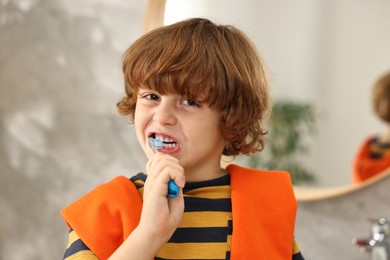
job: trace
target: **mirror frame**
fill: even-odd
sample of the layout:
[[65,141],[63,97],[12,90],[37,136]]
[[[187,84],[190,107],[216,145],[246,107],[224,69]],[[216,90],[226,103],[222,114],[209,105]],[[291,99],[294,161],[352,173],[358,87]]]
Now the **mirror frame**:
[[144,20],[143,30],[144,32],[145,33],[159,27],[164,25],[164,16],[165,10],[166,0],[147,0],[145,9]]
[[359,184],[355,184],[347,185],[336,187],[314,187],[316,188],[294,186],[294,190],[296,198],[298,202],[304,202],[317,201],[329,199],[349,194],[368,187],[384,179],[390,175],[390,167],[382,172]]

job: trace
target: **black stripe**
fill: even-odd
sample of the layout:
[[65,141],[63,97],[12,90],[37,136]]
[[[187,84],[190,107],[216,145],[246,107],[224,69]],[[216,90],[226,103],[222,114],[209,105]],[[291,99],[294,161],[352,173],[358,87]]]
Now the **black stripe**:
[[134,182],[134,181],[139,180],[143,181],[144,183],[146,180],[146,176],[147,178],[146,174],[145,174],[141,172],[131,177],[130,180]]
[[371,152],[370,157],[372,159],[378,159],[382,158],[384,154],[380,153],[377,153]]
[[184,196],[185,204],[185,212],[204,211],[215,211],[230,212],[232,211],[231,204],[231,199],[210,199],[204,198],[188,197]]
[[65,252],[64,256],[63,260],[64,259],[80,251],[86,250],[90,250],[84,243],[81,239],[77,239],[79,240],[74,241],[71,245]]
[[[183,193],[200,188],[206,187],[221,186],[226,186],[230,185],[230,176],[228,173],[227,175],[214,179],[205,181],[195,182],[187,182],[183,190],[185,192]],[[136,181],[140,181],[145,182],[147,178],[147,175],[141,172],[131,177],[130,180],[134,182]],[[144,184],[137,184],[137,188],[142,188]]]
[[304,259],[301,253],[299,252],[295,254],[293,254],[292,259],[293,260],[304,260]]
[[231,219],[229,220],[228,221],[228,235],[232,235],[233,229],[233,223]]
[[382,142],[377,138],[376,138],[372,140],[371,145],[376,146],[380,148],[390,148],[390,143],[388,142]]
[[193,243],[200,242],[198,243],[207,242],[227,242],[227,237],[228,231],[226,227],[213,227],[211,228],[178,228],[174,233],[169,242],[176,243]]
[[223,186],[230,185],[230,175],[228,174],[221,177],[214,179],[205,181],[195,182],[188,182],[185,184],[184,191],[185,192],[199,188],[217,186]]

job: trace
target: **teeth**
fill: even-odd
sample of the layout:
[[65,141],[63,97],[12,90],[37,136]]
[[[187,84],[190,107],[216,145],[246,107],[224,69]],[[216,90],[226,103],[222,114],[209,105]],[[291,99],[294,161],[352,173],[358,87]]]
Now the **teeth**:
[[177,147],[177,144],[174,139],[173,139],[169,137],[157,134],[155,134],[154,133],[153,138],[158,139],[162,141],[163,147],[165,149],[173,149]]
[[155,138],[157,138],[163,141],[163,142],[170,143],[175,143],[175,141],[171,138],[160,135],[155,135]]

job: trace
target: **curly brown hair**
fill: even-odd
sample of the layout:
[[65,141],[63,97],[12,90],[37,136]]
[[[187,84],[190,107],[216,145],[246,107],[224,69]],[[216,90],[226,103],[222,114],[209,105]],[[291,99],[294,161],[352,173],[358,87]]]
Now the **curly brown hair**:
[[254,45],[244,33],[231,25],[217,25],[209,20],[198,18],[193,18],[170,25],[158,28],[142,36],[124,52],[122,68],[123,69],[126,95],[117,105],[119,113],[123,115],[129,115],[133,123],[137,97],[138,88],[145,87],[163,94],[175,94],[195,99],[200,96],[206,98],[202,101],[220,113],[221,117],[222,133],[226,141],[224,155],[250,154],[263,149],[265,131],[263,124],[270,111],[270,97],[267,77],[265,67]]
[[373,108],[378,117],[385,121],[385,122],[390,123],[390,72],[386,72],[388,73],[383,74],[375,83],[372,90],[372,100]]

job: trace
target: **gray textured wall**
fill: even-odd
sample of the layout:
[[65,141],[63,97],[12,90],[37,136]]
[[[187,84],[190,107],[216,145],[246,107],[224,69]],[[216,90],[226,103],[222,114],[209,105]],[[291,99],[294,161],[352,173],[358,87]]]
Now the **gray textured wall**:
[[116,113],[115,105],[123,92],[121,65],[121,55],[128,45],[142,34],[143,16],[146,1],[101,0],[97,1],[85,1],[14,0],[0,2],[0,175],[0,260],[25,259],[60,259],[64,251],[67,230],[59,214],[60,209],[96,185],[120,174],[131,175],[143,168],[144,157],[133,137],[133,127]]

